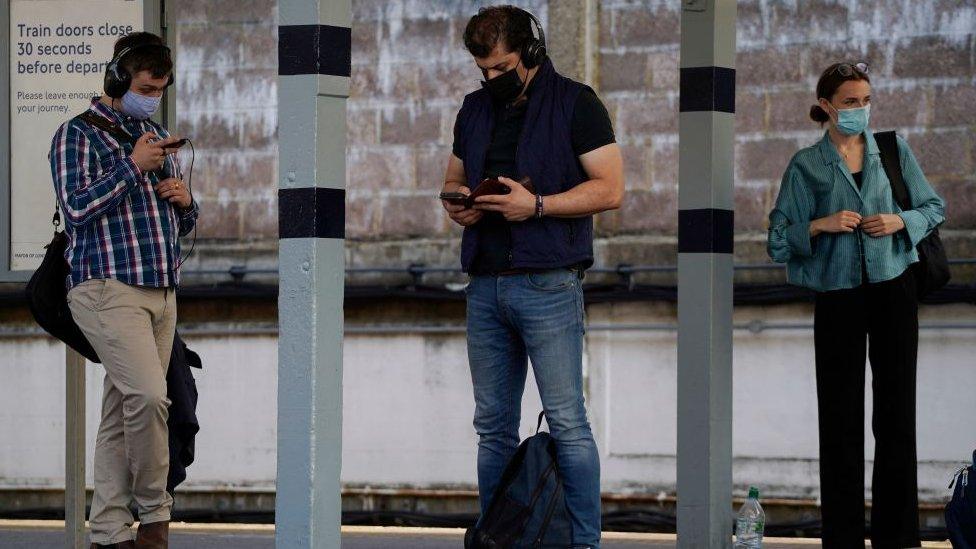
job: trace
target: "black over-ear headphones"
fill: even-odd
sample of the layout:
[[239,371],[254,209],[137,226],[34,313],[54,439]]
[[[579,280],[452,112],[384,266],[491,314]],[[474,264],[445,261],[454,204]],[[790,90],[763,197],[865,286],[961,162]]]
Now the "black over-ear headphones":
[[543,28],[540,22],[532,13],[520,8],[517,8],[528,16],[535,30],[533,35],[533,39],[524,45],[521,53],[522,57],[522,63],[526,68],[530,69],[541,65],[547,56],[547,49],[545,36]]
[[[104,89],[107,96],[111,98],[118,99],[124,96],[131,86],[132,76],[127,69],[121,66],[121,62],[125,55],[135,50],[145,48],[152,47],[159,48],[164,51],[166,55],[170,55],[170,48],[164,45],[160,44],[147,43],[124,48],[115,56],[107,66],[104,81]],[[167,87],[173,84],[174,79],[172,74],[170,74]]]

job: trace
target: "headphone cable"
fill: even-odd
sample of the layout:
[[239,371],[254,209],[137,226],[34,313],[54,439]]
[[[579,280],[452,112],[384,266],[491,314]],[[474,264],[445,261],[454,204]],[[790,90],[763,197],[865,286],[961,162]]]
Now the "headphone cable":
[[[193,168],[195,159],[195,149],[192,141],[187,137],[187,143],[190,147],[191,153],[191,157],[186,179],[187,188],[191,197],[191,208],[194,200],[193,196],[192,181]],[[195,221],[193,230],[193,234],[189,251],[179,261],[175,268],[176,272],[180,269],[184,263],[192,254],[197,240],[197,224]]]

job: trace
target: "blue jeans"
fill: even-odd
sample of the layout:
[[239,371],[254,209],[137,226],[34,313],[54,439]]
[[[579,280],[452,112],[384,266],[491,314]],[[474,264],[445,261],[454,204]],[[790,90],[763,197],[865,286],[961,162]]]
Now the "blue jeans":
[[527,372],[527,362],[530,358],[551,435],[556,441],[559,470],[563,478],[567,507],[572,520],[574,546],[599,547],[601,520],[599,456],[586,415],[583,392],[582,363],[584,317],[581,281],[575,271],[561,269],[537,273],[502,276],[474,276],[467,288],[467,344],[476,405],[474,426],[479,436],[478,475],[481,510],[483,516],[506,465],[518,447],[521,403]]

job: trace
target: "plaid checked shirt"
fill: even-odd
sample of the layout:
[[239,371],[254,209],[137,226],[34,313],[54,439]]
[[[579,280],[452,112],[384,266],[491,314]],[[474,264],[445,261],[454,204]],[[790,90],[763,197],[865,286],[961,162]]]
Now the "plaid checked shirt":
[[[176,287],[179,283],[178,265],[180,258],[179,237],[189,234],[195,225],[199,210],[195,200],[189,209],[182,211],[157,196],[153,186],[167,177],[183,177],[175,155],[168,155],[161,172],[142,172],[131,159],[132,143],[120,143],[109,134],[77,119],[72,119],[62,125],[55,134],[52,144],[50,160],[56,197],[66,220],[66,234],[69,240],[65,255],[71,270],[69,287],[90,279],[112,278],[130,285],[153,287]],[[163,139],[169,135],[165,129],[150,120],[140,121],[109,108],[96,99],[92,100],[91,110],[117,124],[135,138],[151,131]]]

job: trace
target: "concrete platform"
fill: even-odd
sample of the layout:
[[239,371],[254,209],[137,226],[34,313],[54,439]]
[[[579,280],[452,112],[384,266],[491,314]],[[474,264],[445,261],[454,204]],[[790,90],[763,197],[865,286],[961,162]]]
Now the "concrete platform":
[[[265,525],[172,523],[170,549],[274,549],[274,525]],[[342,528],[342,548],[364,549],[456,549],[462,546],[463,531],[455,529],[377,527],[360,527],[348,526]],[[63,521],[26,521],[0,520],[0,547],[7,549],[64,548]],[[601,547],[609,549],[633,549],[646,548],[670,549],[676,547],[676,537],[669,534],[645,534],[606,532]],[[764,544],[765,549],[810,549],[821,546],[817,539],[767,538]],[[927,549],[952,549],[948,542],[928,542],[923,545]]]

